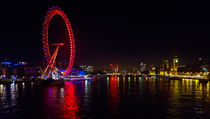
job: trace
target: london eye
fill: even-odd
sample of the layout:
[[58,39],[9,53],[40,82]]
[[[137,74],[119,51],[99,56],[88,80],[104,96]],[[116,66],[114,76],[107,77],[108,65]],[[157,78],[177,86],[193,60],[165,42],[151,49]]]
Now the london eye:
[[[42,38],[44,54],[46,64],[47,64],[45,69],[41,76],[41,78],[45,78],[45,77],[49,78],[50,77],[54,79],[56,79],[55,77],[65,76],[69,74],[70,74],[74,62],[75,52],[75,45],[74,36],[70,22],[67,16],[63,11],[62,9],[56,6],[54,6],[47,11],[47,15],[44,18],[44,20],[42,32]],[[50,23],[52,22],[52,18],[56,17],[57,16],[58,16],[64,21],[66,34],[67,34],[67,38],[63,40],[63,38],[59,36],[59,40],[56,40],[50,39],[49,35],[50,27]],[[63,60],[58,61],[59,58]],[[60,57],[64,55],[66,57]],[[63,70],[58,70],[61,69]]]

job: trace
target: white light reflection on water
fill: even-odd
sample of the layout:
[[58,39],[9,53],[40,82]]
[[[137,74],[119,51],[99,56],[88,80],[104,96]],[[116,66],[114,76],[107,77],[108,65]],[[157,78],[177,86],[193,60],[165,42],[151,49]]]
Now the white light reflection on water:
[[88,90],[89,86],[88,85],[88,81],[87,80],[83,81],[85,82],[84,85],[85,90],[84,101],[84,106],[88,106],[88,101],[89,99],[88,94]]
[[22,83],[23,89],[25,89],[25,83],[24,82]]
[[16,87],[14,81],[11,85],[10,83],[10,87],[11,101],[12,106],[13,105],[17,104],[15,103],[16,101],[16,95],[18,94],[18,90],[16,90]]
[[0,84],[0,93],[1,95],[4,91],[4,87],[3,84]]

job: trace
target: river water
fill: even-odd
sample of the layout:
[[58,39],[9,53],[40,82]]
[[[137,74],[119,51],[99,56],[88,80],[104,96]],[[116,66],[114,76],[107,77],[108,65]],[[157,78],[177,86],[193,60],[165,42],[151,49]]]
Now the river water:
[[34,86],[33,82],[27,83],[13,84],[0,84],[0,119],[66,119],[108,119],[108,118],[115,119],[119,119],[126,118],[124,119],[140,118],[181,119],[194,119],[200,118],[205,119],[210,118],[210,87],[209,83],[201,83],[197,80],[183,79],[185,80],[174,80],[150,78],[132,77],[118,77],[107,77],[95,80],[81,81],[66,81],[64,86],[44,86],[46,87]]

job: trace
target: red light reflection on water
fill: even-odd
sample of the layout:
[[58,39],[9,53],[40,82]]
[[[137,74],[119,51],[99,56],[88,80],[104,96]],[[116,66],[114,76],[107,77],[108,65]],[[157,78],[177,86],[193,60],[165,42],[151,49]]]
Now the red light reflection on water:
[[77,95],[76,94],[76,87],[74,83],[72,82],[65,82],[65,87],[50,86],[47,88],[46,89],[44,93],[44,102],[41,109],[43,113],[45,118],[55,119],[59,118],[70,119],[79,119],[79,99]]
[[62,118],[73,119],[78,119],[80,118],[78,114],[79,112],[79,104],[78,106],[79,100],[76,94],[75,84],[74,84],[71,82],[65,82],[65,93],[64,95],[62,107],[63,115],[61,115]]
[[47,88],[46,89],[44,94],[45,98],[44,106],[43,104],[42,106],[42,110],[46,118],[55,119],[59,118],[70,119],[79,119],[79,99],[76,94],[76,87],[74,83],[72,82],[65,82],[65,86],[66,87],[60,88],[56,86],[50,86]]
[[119,97],[118,92],[119,94],[118,83],[118,77],[116,76],[111,76],[110,79],[110,91],[109,89],[110,93],[110,107],[112,107],[114,109],[117,105],[119,101]]

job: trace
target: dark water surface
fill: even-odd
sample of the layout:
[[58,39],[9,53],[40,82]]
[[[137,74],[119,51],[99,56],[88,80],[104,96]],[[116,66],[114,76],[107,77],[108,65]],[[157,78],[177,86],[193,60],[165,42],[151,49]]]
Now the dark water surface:
[[169,118],[174,118],[178,119],[184,118],[188,119],[199,118],[205,119],[210,118],[210,88],[209,83],[205,84],[201,83],[197,80],[181,80],[183,81],[175,80],[148,78],[129,77],[108,77],[89,81],[69,81],[65,82],[65,86],[54,86],[38,87],[33,85],[33,83],[9,84],[8,85],[0,84],[0,119],[20,119],[24,118],[29,119],[56,119],[61,118],[65,119],[84,118],[105,119],[110,118],[115,119],[128,118],[126,119],[139,118],[158,118],[162,119]]

